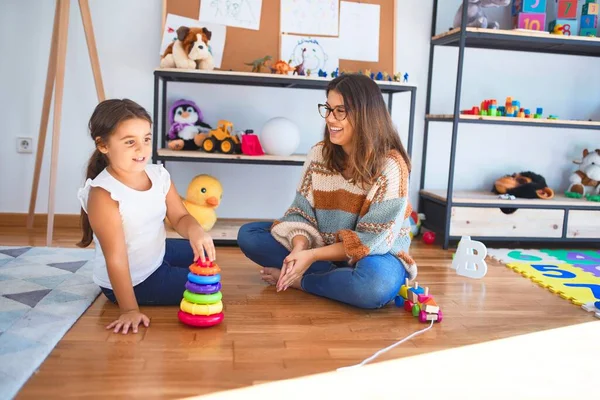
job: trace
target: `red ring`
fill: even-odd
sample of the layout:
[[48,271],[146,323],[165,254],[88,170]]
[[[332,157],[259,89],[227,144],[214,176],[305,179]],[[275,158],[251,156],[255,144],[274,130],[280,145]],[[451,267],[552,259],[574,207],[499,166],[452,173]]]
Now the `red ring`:
[[217,325],[223,321],[224,317],[223,311],[217,314],[207,315],[193,315],[180,310],[178,312],[178,319],[183,323],[190,326],[199,327],[209,327]]

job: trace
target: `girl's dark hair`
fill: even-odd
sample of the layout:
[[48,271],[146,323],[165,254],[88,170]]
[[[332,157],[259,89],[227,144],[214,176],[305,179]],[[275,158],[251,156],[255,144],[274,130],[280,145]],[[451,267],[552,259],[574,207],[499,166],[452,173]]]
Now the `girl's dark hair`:
[[409,173],[411,169],[411,161],[392,122],[381,92],[377,84],[370,78],[361,74],[343,74],[329,82],[327,89],[327,96],[333,89],[342,96],[348,119],[354,130],[352,154],[347,156],[341,146],[333,144],[330,140],[327,126],[324,132],[324,157],[328,168],[342,173],[345,167],[349,167],[352,181],[363,184],[373,184],[383,169],[385,159],[391,151],[396,151],[400,154],[407,166]]
[[[152,120],[149,114],[143,107],[131,100],[127,99],[110,99],[101,102],[97,105],[89,121],[89,131],[92,139],[97,146],[88,162],[86,175],[86,179],[93,179],[108,166],[108,159],[97,147],[100,143],[107,143],[108,139],[114,132],[120,123],[130,119],[142,119],[147,121],[152,125]],[[87,213],[81,208],[80,222],[82,233],[82,240],[76,245],[80,247],[86,247],[93,241],[93,231],[91,227]]]

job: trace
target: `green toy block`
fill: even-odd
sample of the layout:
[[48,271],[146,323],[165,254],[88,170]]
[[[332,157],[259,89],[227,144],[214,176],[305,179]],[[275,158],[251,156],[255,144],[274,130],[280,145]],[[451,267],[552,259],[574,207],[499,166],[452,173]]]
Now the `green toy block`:
[[584,36],[595,37],[597,36],[597,32],[596,28],[582,28],[581,30],[580,28],[579,36]]

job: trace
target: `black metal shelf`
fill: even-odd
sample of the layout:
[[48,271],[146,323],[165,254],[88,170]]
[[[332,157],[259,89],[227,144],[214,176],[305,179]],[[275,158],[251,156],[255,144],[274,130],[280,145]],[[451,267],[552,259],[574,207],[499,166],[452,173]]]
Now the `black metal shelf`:
[[[600,57],[600,38],[577,36],[562,36],[545,33],[528,32],[517,30],[500,30],[476,28],[466,28],[465,43],[465,48],[472,48],[517,51],[596,57]],[[461,29],[456,28],[444,33],[433,37],[431,43],[436,46],[447,46],[460,47]]]
[[[482,116],[468,115],[460,114],[459,123],[498,125],[515,125],[533,127],[567,128],[572,129],[579,129],[600,130],[600,121],[586,121],[564,120],[538,119],[531,119],[508,117],[498,117]],[[426,121],[433,122],[448,122],[452,123],[454,120],[454,115],[426,115]]]
[[[163,68],[155,69],[155,76],[167,81],[177,82],[200,83],[208,83],[234,85],[259,86],[266,87],[311,89],[324,90],[332,78],[290,75],[284,75],[265,73],[252,73],[248,72],[189,70]],[[416,86],[400,82],[380,81],[375,80],[383,93],[392,93],[411,92],[416,90]]]
[[[441,34],[437,34],[437,16],[439,0],[434,0],[432,16],[431,35],[425,118],[425,127],[423,141],[419,203],[418,210],[428,215],[423,225],[443,234],[443,248],[447,250],[450,240],[458,239],[450,234],[452,206],[487,207],[504,207],[508,208],[512,206],[495,200],[490,202],[483,199],[473,199],[466,201],[456,198],[453,191],[458,133],[458,128],[461,123],[500,125],[516,125],[534,127],[543,127],[600,130],[600,122],[564,120],[533,120],[518,118],[472,116],[461,114],[461,94],[463,83],[463,70],[466,48],[498,50],[539,53],[600,57],[600,38],[573,36],[562,36],[518,30],[497,30],[466,27],[469,0],[462,0],[461,26]],[[427,152],[429,132],[429,125],[433,122],[452,122],[448,178],[447,188],[443,190],[444,194],[443,199],[424,193],[427,162]],[[450,115],[431,115],[432,84],[435,49],[439,46],[456,47],[458,51],[456,82],[453,105]],[[598,210],[599,206],[574,202],[561,205],[554,202],[538,204],[529,203],[520,207],[545,209],[556,208],[565,209],[563,226],[565,230],[569,210],[587,209]],[[548,241],[547,238],[528,238],[512,237],[510,238],[483,238],[487,240],[529,240]],[[552,239],[574,242],[579,240],[566,238],[564,231],[561,239]],[[511,203],[513,207],[518,203]]]

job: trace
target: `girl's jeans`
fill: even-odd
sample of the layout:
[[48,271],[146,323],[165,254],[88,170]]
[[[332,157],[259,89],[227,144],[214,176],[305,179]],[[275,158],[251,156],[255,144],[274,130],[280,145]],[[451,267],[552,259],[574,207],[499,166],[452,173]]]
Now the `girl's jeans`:
[[[389,253],[384,255],[369,255],[358,261],[354,267],[345,262],[318,261],[312,264],[301,279],[302,289],[307,292],[362,308],[380,308],[394,299],[406,277],[406,271],[401,261]],[[251,260],[263,267],[282,268],[284,258],[289,254],[288,250],[273,238],[270,232],[271,222],[252,222],[241,227],[238,234],[238,244],[243,253]]]
[[[193,262],[194,255],[189,241],[184,239],[166,239],[166,250],[163,262],[160,267],[145,280],[134,287],[134,292],[139,305],[179,305],[183,297],[189,271],[189,267]],[[104,294],[111,302],[116,303],[116,298],[113,290],[106,288],[101,288]]]

